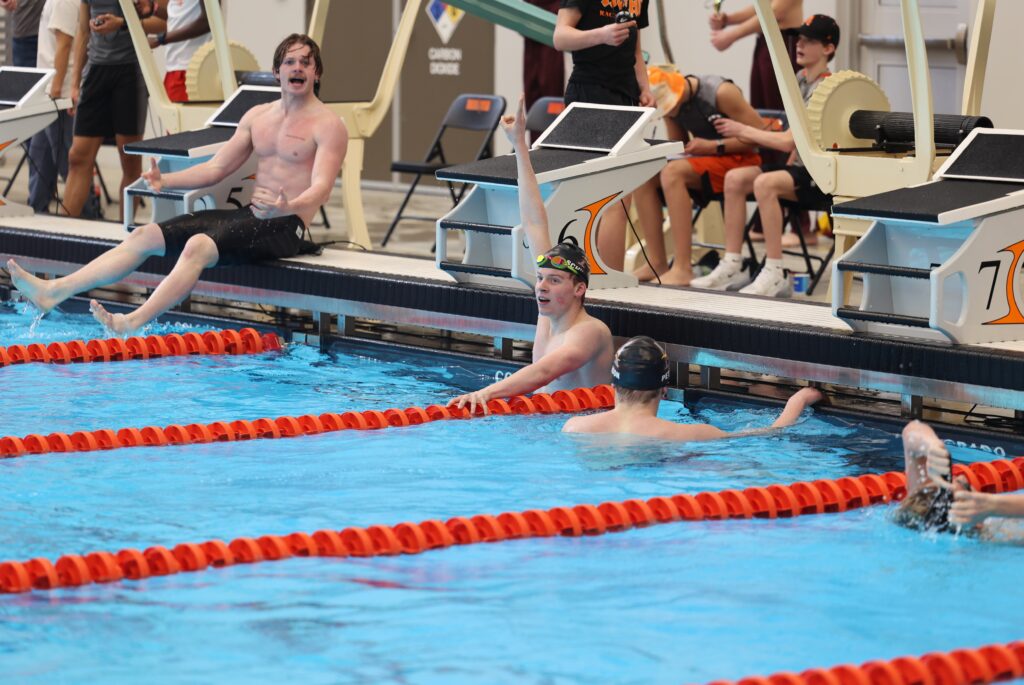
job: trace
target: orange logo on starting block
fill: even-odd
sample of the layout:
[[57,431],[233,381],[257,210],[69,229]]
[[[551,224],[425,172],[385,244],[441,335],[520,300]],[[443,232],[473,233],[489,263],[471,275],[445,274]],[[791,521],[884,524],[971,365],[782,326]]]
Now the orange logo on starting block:
[[1007,302],[1009,306],[1009,312],[1004,316],[992,321],[986,322],[982,325],[1024,324],[1024,317],[1016,300],[1014,289],[1014,278],[1020,266],[1021,258],[1024,253],[1024,241],[1020,241],[1000,250],[1000,252],[1010,252],[1013,256],[1009,270],[1006,276],[1005,287]]
[[603,274],[607,273],[599,266],[595,256],[595,251],[593,247],[593,238],[595,231],[595,223],[598,216],[604,207],[619,197],[620,193],[615,193],[576,210],[588,212],[589,216],[585,229],[583,243],[583,248],[590,264],[591,274]]

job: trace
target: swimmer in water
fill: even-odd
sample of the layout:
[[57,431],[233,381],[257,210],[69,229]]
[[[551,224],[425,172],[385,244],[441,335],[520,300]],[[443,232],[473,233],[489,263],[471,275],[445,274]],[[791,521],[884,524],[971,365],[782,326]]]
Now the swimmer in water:
[[142,306],[127,314],[112,314],[94,300],[90,304],[95,318],[110,330],[121,334],[133,332],[188,296],[205,268],[282,258],[315,251],[317,246],[301,238],[318,210],[329,198],[347,150],[348,134],[343,122],[315,96],[314,89],[324,71],[318,45],[306,35],[292,34],[276,48],[272,70],[281,83],[281,100],[253,107],[242,118],[233,136],[210,160],[178,172],[162,175],[155,162],[143,176],[152,190],[211,187],[237,171],[253,153],[258,161],[251,205],[238,209],[201,211],[138,227],[123,242],[69,275],[52,280],[42,280],[25,271],[12,258],[7,264],[13,283],[22,294],[44,313],[76,294],[123,280],[151,256],[178,256],[174,268]]
[[1024,494],[996,494],[973,492],[964,478],[952,479],[951,455],[945,445],[930,426],[919,421],[913,421],[906,426],[902,433],[908,494],[894,514],[894,521],[900,525],[916,530],[973,535],[981,538],[1019,541],[1024,540],[1024,528],[1006,527],[1000,519],[1024,518]]
[[448,404],[461,408],[467,405],[473,413],[480,406],[486,414],[489,399],[509,397],[543,389],[548,392],[607,383],[614,348],[611,333],[606,324],[585,312],[584,301],[589,282],[590,266],[585,252],[574,244],[561,243],[552,247],[547,215],[529,155],[529,147],[526,141],[526,117],[522,94],[518,103],[516,115],[503,117],[501,125],[514,148],[517,162],[520,213],[531,251],[537,255],[535,293],[538,315],[533,351],[533,362],[504,379],[479,390],[452,399]]
[[618,433],[644,436],[666,440],[687,442],[753,435],[792,425],[806,408],[822,400],[821,392],[812,388],[803,388],[789,398],[783,411],[769,428],[730,433],[708,424],[681,424],[656,417],[669,380],[668,358],[663,349],[650,337],[640,336],[629,340],[616,352],[611,371],[615,397],[615,407],[608,411],[586,416],[572,417],[563,427],[563,432],[584,433]]

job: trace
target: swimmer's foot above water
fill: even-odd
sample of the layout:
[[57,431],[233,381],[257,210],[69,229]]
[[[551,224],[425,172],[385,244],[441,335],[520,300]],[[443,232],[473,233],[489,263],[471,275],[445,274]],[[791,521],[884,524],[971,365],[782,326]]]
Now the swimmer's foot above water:
[[43,313],[47,313],[63,300],[62,298],[55,296],[53,292],[53,286],[51,282],[39,278],[27,272],[12,259],[7,261],[7,269],[14,285],[22,295]]
[[106,328],[114,333],[121,334],[128,333],[134,331],[137,327],[132,325],[126,315],[108,312],[105,308],[94,299],[90,301],[90,310],[96,320]]

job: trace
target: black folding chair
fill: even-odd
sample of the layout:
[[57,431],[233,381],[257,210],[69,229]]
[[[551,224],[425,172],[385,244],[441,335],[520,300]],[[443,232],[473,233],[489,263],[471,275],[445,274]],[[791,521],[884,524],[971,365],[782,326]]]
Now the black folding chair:
[[[403,218],[422,220],[434,220],[430,217],[404,217],[404,211],[423,175],[430,175],[457,162],[446,157],[443,147],[446,132],[453,129],[486,133],[475,157],[469,160],[459,160],[458,162],[476,161],[491,156],[491,138],[505,109],[506,101],[502,96],[490,95],[465,94],[457,97],[448,110],[423,162],[397,161],[391,165],[391,172],[414,174],[413,180],[381,244],[386,246],[396,227]],[[466,189],[465,183],[457,192],[452,182],[447,182],[453,205],[457,205]]]
[[566,107],[563,97],[542,97],[534,102],[527,113],[526,120],[526,128],[531,141],[535,139],[550,126]]
[[[807,204],[789,200],[780,200],[783,213],[783,229],[788,224],[798,237],[800,245],[800,250],[783,250],[784,254],[803,258],[807,273],[811,278],[807,291],[808,296],[812,295],[818,283],[821,279],[834,254],[835,249],[834,242],[830,249],[824,257],[810,254],[800,223],[801,214],[812,211],[827,212],[831,215],[831,197],[819,203]],[[753,276],[763,264],[764,260],[757,260],[752,238],[750,234],[753,227],[760,225],[760,219],[759,210],[755,210],[745,228],[744,239],[756,267]],[[817,269],[813,264],[817,262]]]

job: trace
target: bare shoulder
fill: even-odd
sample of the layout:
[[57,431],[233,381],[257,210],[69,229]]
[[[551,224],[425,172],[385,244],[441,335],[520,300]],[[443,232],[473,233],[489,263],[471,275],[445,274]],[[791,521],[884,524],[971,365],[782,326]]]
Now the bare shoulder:
[[261,119],[271,114],[276,110],[280,109],[280,101],[274,101],[253,106],[244,114],[240,120],[240,126],[247,122],[251,124],[255,120]]
[[316,112],[316,124],[318,129],[335,132],[344,132],[347,136],[347,128],[342,118],[328,106],[321,102]]
[[611,332],[608,326],[602,321],[588,314],[585,318],[580,321],[573,328],[573,330],[578,329],[588,335],[594,335],[604,337],[611,339]]

